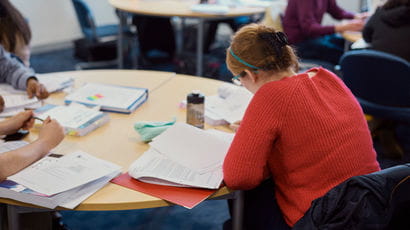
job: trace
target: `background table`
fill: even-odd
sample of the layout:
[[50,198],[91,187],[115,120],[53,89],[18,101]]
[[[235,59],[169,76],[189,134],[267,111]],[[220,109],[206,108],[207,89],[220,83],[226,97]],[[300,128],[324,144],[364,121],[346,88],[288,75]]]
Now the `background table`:
[[[179,103],[194,89],[198,89],[206,95],[213,95],[217,93],[217,89],[222,83],[221,81],[166,72],[129,70],[92,70],[83,71],[52,73],[48,74],[56,77],[63,76],[70,76],[75,78],[75,88],[86,82],[96,82],[149,88],[149,98],[143,105],[130,115],[115,113],[109,113],[111,120],[103,126],[82,137],[67,136],[54,152],[65,154],[77,150],[82,150],[95,156],[122,166],[123,172],[127,171],[130,164],[149,148],[148,144],[139,141],[139,136],[133,128],[133,124],[138,121],[169,121],[175,118],[179,121],[185,122],[186,116],[186,111],[178,107]],[[109,183],[78,206],[75,210],[125,210],[158,207],[172,205],[168,202],[115,184]],[[55,104],[63,104],[65,93],[61,92],[52,94],[45,102]],[[7,199],[0,199],[0,203],[29,207],[35,206]],[[216,197],[228,194],[230,191],[224,186],[211,197]],[[37,138],[37,132],[32,131],[26,140],[31,142]],[[214,127],[218,129],[229,130],[225,127]]]
[[118,15],[120,20],[118,46],[118,54],[119,68],[123,68],[123,46],[122,42],[123,38],[122,32],[125,25],[126,27],[126,14],[128,13],[151,16],[164,17],[171,17],[176,16],[184,18],[195,18],[199,21],[197,29],[197,38],[196,61],[196,75],[201,76],[203,72],[203,48],[204,26],[204,20],[213,20],[231,18],[241,16],[246,16],[263,13],[266,9],[258,7],[236,7],[230,8],[228,12],[225,14],[220,15],[204,13],[198,13],[191,11],[191,6],[200,2],[197,0],[124,0],[109,0],[109,3],[119,11]]

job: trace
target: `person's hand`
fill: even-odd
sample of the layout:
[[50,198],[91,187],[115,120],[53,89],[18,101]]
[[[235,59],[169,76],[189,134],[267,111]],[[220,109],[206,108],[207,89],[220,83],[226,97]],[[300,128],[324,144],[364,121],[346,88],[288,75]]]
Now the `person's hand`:
[[5,104],[4,98],[0,95],[0,112],[2,112],[4,110]]
[[20,129],[22,129],[27,130],[33,127],[34,123],[33,114],[34,113],[30,110],[22,112],[18,114],[4,121],[3,120],[4,127],[3,132],[5,132],[1,134],[6,135],[15,133]]
[[29,98],[31,98],[35,96],[39,99],[44,99],[48,97],[49,95],[49,93],[44,86],[45,85],[40,84],[35,78],[29,78],[28,82],[27,80],[27,85],[26,90]]
[[42,142],[44,146],[43,147],[47,149],[47,151],[51,150],[52,149],[58,145],[64,138],[65,134],[64,133],[64,128],[54,119],[50,119],[50,117],[48,117],[43,121],[43,125],[40,130],[38,140]]
[[237,121],[233,123],[230,124],[230,128],[235,132],[237,131],[240,125],[241,121],[240,119],[239,121]]
[[346,22],[335,26],[335,31],[337,32],[354,31],[361,31],[363,28],[365,24],[363,20],[359,20],[355,19],[356,20],[350,20]]
[[363,12],[361,13],[355,14],[354,19],[360,20],[364,20],[363,21],[367,19],[369,17],[369,13],[367,12]]

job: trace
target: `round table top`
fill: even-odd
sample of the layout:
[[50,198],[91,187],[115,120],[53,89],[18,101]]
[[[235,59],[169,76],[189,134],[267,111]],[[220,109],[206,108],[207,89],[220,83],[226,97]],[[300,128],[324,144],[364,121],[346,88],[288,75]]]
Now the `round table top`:
[[350,42],[352,42],[352,43],[357,41],[362,38],[362,32],[354,31],[346,31],[342,33],[343,38]]
[[[139,141],[139,135],[133,128],[134,123],[138,121],[172,121],[175,117],[177,121],[185,122],[186,116],[186,110],[179,107],[179,103],[194,89],[198,89],[206,95],[213,95],[217,93],[217,89],[222,83],[221,81],[166,72],[131,70],[90,70],[86,71],[59,72],[46,74],[57,77],[62,76],[72,76],[75,80],[75,88],[86,82],[95,82],[149,88],[149,98],[144,104],[131,114],[108,113],[111,119],[108,123],[84,136],[80,137],[67,136],[53,152],[65,154],[78,150],[84,151],[95,156],[122,166],[123,173],[127,171],[130,164],[149,148],[148,144]],[[170,203],[158,198],[114,184],[110,183],[77,206],[76,210],[122,210],[157,207],[170,205]],[[66,92],[52,93],[45,103],[56,104],[63,104]],[[0,202],[26,206],[34,206],[7,199],[0,199]],[[36,139],[38,134],[34,129],[25,140],[30,142]],[[214,196],[226,195],[230,191],[224,187],[217,191]],[[227,131],[228,127],[214,127]]]
[[242,16],[251,15],[265,12],[265,9],[261,7],[246,7],[242,6],[238,7],[231,7],[227,13],[223,14],[200,13],[191,11],[191,6],[200,2],[197,0],[131,0],[109,0],[110,4],[117,9],[130,13],[146,15],[168,17],[177,16],[182,17],[205,18],[222,18]]

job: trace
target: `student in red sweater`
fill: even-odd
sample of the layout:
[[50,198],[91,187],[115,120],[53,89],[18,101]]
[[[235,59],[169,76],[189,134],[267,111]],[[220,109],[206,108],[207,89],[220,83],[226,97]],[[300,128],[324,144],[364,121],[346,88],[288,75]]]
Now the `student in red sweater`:
[[[337,5],[336,0],[289,0],[283,19],[283,27],[285,32],[288,36],[291,44],[296,46],[299,56],[306,59],[316,59],[326,61],[333,64],[337,64],[341,55],[343,54],[344,40],[340,35],[334,33],[341,33],[345,31],[361,31],[364,25],[364,20],[367,16],[367,13],[354,14],[343,9]],[[333,18],[338,20],[349,19],[346,22],[334,25],[322,25],[322,20],[325,13],[329,13]]]
[[[262,225],[268,229],[282,229],[278,227],[267,226],[274,223],[267,223],[271,219],[278,218],[270,211],[266,211],[259,207],[249,211],[247,203],[255,204],[259,202],[263,205],[269,202],[269,197],[276,197],[276,201],[287,224],[292,227],[305,213],[313,200],[322,196],[333,187],[353,176],[371,173],[380,170],[366,121],[360,106],[350,91],[337,76],[323,68],[314,68],[297,75],[298,63],[297,58],[292,48],[288,44],[284,34],[264,25],[250,24],[240,29],[234,36],[231,44],[227,51],[226,62],[229,69],[238,81],[254,95],[241,122],[225,159],[223,167],[225,184],[231,189],[252,190],[268,179],[274,182],[274,192],[265,197],[253,194],[245,203],[245,221],[248,213],[257,217],[266,216]],[[254,223],[247,226],[258,230]]]

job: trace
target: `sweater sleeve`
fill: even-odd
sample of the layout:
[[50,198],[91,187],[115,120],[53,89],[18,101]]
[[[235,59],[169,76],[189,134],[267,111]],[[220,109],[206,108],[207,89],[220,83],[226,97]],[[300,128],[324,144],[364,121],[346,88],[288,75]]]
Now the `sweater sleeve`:
[[266,171],[269,155],[272,151],[274,142],[277,137],[280,123],[280,119],[274,112],[277,108],[276,103],[272,103],[271,91],[260,92],[258,91],[255,95],[248,108],[232,143],[225,159],[223,167],[224,173],[224,179],[225,183],[229,188],[245,190],[251,189],[259,185],[266,177]]
[[354,18],[354,14],[345,10],[341,8],[337,5],[336,0],[329,0],[328,11],[329,14],[334,18],[338,20],[347,19],[352,19]]
[[14,88],[21,89],[26,89],[27,80],[31,77],[35,76],[34,72],[15,59],[11,57],[11,56],[8,52],[7,53],[1,45],[0,48],[0,83],[6,83],[11,84]]
[[310,38],[318,37],[320,36],[332,34],[335,32],[334,26],[332,25],[321,25],[321,22],[316,20],[314,15],[315,11],[314,6],[314,2],[311,0],[305,0],[301,1],[298,1],[297,11],[298,19],[299,20],[298,24],[303,26],[303,30],[306,36]]

